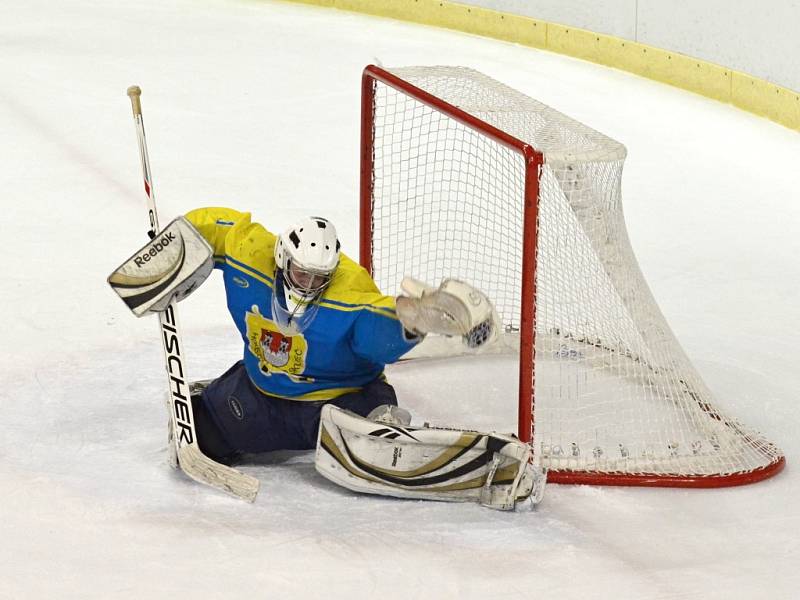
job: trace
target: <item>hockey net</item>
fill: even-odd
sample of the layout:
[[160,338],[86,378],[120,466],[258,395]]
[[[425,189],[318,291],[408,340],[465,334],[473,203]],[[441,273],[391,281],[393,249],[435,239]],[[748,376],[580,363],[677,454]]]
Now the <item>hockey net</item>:
[[[495,350],[519,352],[519,436],[530,444],[553,482],[707,487],[742,484],[770,477],[784,466],[784,456],[771,442],[715,407],[715,400],[681,348],[652,297],[628,241],[621,204],[621,174],[627,149],[621,144],[476,71],[459,67],[412,67],[387,70],[371,66],[364,71],[362,92],[361,237],[360,259],[384,292],[395,293],[404,274],[433,284],[448,276],[467,280],[492,298],[505,330]],[[420,346],[417,355],[441,355],[460,351],[433,337]]]

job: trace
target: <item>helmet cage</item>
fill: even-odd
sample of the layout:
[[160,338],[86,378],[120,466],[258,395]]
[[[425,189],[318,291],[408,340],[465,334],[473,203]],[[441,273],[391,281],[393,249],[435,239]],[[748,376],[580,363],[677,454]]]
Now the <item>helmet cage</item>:
[[334,270],[317,269],[305,267],[289,256],[286,261],[286,268],[284,272],[286,282],[292,292],[306,299],[321,295],[331,282]]

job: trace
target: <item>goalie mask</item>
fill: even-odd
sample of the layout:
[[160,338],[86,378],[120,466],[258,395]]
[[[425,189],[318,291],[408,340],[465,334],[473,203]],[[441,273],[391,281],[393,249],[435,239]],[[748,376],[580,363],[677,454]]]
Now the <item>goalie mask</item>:
[[272,306],[274,319],[284,332],[290,335],[300,333],[308,327],[319,309],[319,300],[330,283],[339,262],[340,245],[335,228],[331,222],[321,217],[310,217],[302,220],[285,231],[278,237],[275,246],[276,275]]

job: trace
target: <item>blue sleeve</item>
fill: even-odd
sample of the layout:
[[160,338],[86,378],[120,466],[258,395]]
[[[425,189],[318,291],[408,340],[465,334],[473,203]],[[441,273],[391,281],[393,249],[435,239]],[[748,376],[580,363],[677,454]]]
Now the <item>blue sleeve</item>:
[[381,309],[362,310],[356,320],[352,332],[351,347],[353,352],[359,356],[374,363],[387,364],[395,362],[404,354],[410,350],[419,342],[421,338],[417,338],[410,340],[406,339],[402,326],[393,311]]

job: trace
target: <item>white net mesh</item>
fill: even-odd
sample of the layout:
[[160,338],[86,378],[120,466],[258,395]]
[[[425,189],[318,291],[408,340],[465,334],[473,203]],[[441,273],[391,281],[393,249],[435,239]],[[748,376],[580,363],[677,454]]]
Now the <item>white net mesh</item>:
[[[393,75],[534,147],[546,157],[540,180],[536,266],[534,395],[519,401],[535,413],[534,450],[554,478],[570,472],[622,475],[709,478],[768,470],[783,460],[779,451],[762,437],[716,410],[712,396],[681,349],[660,312],[642,276],[627,237],[621,205],[621,174],[626,151],[619,143],[475,71],[456,67],[414,67],[389,70]],[[404,274],[435,284],[445,277],[461,278],[474,284],[493,300],[506,330],[504,349],[518,344],[522,302],[534,302],[521,296],[525,163],[521,154],[454,118],[444,107],[432,108],[413,97],[413,89],[400,90],[376,81],[373,100],[372,195],[372,262],[374,279],[386,293],[395,293]]]

